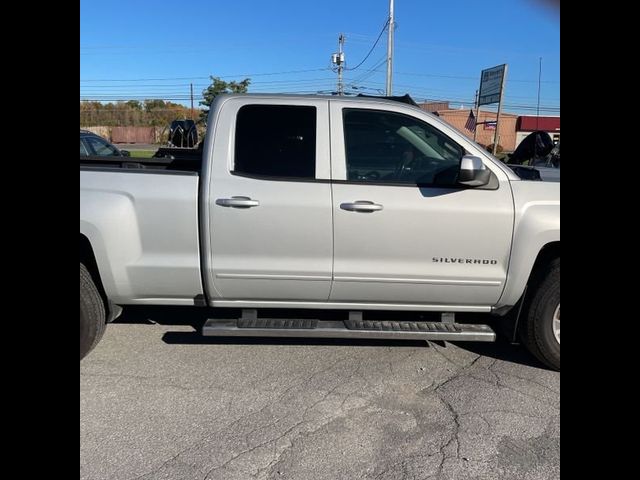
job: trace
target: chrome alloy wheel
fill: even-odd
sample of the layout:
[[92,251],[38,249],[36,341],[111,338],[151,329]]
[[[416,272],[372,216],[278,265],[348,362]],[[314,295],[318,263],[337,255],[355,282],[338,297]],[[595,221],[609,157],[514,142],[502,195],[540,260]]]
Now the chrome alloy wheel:
[[554,336],[559,345],[560,343],[560,305],[559,303],[555,310],[553,316],[553,321],[552,325]]

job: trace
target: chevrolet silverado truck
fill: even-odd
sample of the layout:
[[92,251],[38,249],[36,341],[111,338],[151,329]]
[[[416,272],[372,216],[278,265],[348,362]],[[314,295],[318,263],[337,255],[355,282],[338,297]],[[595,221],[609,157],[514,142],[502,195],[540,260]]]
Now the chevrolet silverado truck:
[[[112,157],[80,157],[80,303],[81,359],[99,342],[107,323],[120,313],[123,305],[177,305],[227,308],[238,313],[234,318],[209,318],[202,327],[202,335],[408,339],[452,341],[495,341],[496,333],[488,323],[459,322],[466,312],[483,312],[509,319],[515,332],[532,353],[552,369],[560,368],[560,207],[558,182],[526,181],[444,121],[413,106],[388,99],[318,96],[236,94],[218,96],[211,106],[203,152],[201,157],[136,159]],[[273,318],[274,310],[333,310],[333,320],[292,314],[289,318]],[[401,320],[403,311],[414,311],[421,320]]]

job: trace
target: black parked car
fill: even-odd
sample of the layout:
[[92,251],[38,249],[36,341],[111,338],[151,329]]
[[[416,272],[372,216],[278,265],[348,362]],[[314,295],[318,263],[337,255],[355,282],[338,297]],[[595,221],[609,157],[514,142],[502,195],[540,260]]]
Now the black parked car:
[[80,157],[95,156],[124,157],[130,156],[130,152],[125,150],[120,150],[103,138],[92,132],[80,129]]
[[511,168],[520,176],[524,178],[521,173],[525,168],[534,169],[538,172],[541,180],[560,182],[560,143],[554,144],[549,133],[542,131],[534,131],[523,140],[509,157],[506,164]]

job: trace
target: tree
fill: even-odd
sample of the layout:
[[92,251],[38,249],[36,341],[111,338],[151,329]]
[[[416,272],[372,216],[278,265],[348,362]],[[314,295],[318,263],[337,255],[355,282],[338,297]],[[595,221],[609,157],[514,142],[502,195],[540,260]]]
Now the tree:
[[202,93],[204,99],[198,103],[205,107],[200,113],[200,122],[205,123],[208,117],[209,109],[216,96],[225,93],[246,93],[251,80],[247,78],[239,82],[234,81],[226,82],[217,77],[210,76],[212,82],[210,86],[205,89]]
[[143,106],[140,101],[136,100],[130,100],[126,102],[126,104],[129,109],[141,111],[143,107]]
[[144,101],[144,110],[149,113],[150,112],[154,110],[161,110],[166,108],[166,103],[164,100],[158,99],[147,99],[145,100]]
[[104,103],[93,101],[80,101],[80,125],[85,127],[96,126],[149,126],[168,127],[173,120],[190,118],[190,110],[187,106],[159,99],[149,99],[142,101],[134,100],[112,103]]

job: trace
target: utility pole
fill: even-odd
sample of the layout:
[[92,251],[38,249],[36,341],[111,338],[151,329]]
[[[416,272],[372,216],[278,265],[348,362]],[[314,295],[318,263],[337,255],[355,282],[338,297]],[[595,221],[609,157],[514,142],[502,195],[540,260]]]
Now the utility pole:
[[476,110],[476,118],[474,128],[474,135],[473,139],[475,143],[477,136],[477,127],[480,120],[479,115],[479,90],[476,90],[475,96]]
[[341,33],[339,37],[339,49],[338,56],[339,60],[338,69],[338,95],[344,95],[343,73],[344,65],[344,57],[343,48],[345,41],[345,36]]
[[388,39],[387,40],[387,66],[386,89],[386,96],[392,96],[392,79],[393,57],[393,46],[394,24],[394,0],[390,0],[389,7]]
[[538,130],[539,117],[540,105],[541,75],[541,71],[542,57],[539,57],[539,77],[538,82],[537,103],[537,109],[536,126],[536,130]]
[[497,147],[499,140],[500,123],[500,118],[503,100],[504,94],[504,88],[505,80],[507,73],[507,65],[505,64],[502,77],[500,90],[500,94],[497,113],[496,122],[495,134],[492,153],[495,157],[496,153]]
[[336,65],[337,69],[338,77],[337,89],[338,95],[344,95],[343,71],[344,67],[344,61],[345,57],[344,55],[343,48],[345,41],[345,36],[341,33],[338,40],[339,46],[339,52],[332,55],[332,64]]
[[191,108],[191,118],[192,120],[195,119],[194,116],[194,106],[193,87],[193,83],[190,83],[190,90]]

